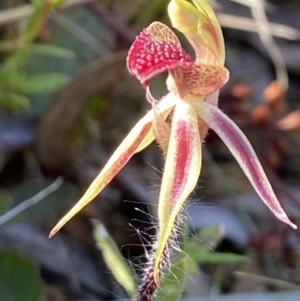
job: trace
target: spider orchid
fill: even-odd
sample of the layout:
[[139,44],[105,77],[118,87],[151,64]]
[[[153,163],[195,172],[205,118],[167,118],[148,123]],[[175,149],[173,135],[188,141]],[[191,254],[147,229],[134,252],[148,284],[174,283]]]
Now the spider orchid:
[[[209,128],[216,132],[228,147],[261,198],[277,218],[291,226],[297,228],[288,218],[277,199],[258,159],[250,143],[236,124],[217,107],[219,91],[229,78],[229,71],[224,67],[225,53],[223,37],[220,26],[212,9],[207,0],[171,0],[168,7],[168,13],[173,27],[183,33],[194,49],[196,57],[194,61],[183,49],[177,37],[170,28],[159,22],[155,22],[145,29],[138,35],[129,52],[127,59],[127,66],[130,73],[137,78],[146,89],[146,97],[153,107],[133,128],[117,149],[83,196],[78,202],[59,222],[51,231],[50,236],[54,235],[61,227],[99,194],[129,160],[136,153],[142,150],[156,139],[165,154],[165,163],[159,199],[158,214],[158,235],[153,258],[151,272],[148,276],[153,278],[143,287],[145,295],[140,291],[140,300],[148,300],[160,281],[163,263],[167,255],[170,237],[174,234],[174,229],[178,216],[186,200],[195,187],[200,174],[202,158],[201,153],[202,143]],[[151,94],[149,86],[150,81],[155,75],[168,71],[167,86],[169,93],[158,101]]]

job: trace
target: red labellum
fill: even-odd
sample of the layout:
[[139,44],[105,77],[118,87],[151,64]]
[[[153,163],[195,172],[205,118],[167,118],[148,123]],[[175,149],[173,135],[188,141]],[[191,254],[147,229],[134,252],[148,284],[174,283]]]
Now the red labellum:
[[149,80],[154,76],[166,70],[181,66],[186,62],[191,62],[192,60],[190,56],[184,50],[181,46],[175,34],[168,27],[163,24],[158,22],[154,22],[139,35],[138,35],[129,52],[127,59],[127,65],[129,72],[133,75],[145,86],[149,86]]

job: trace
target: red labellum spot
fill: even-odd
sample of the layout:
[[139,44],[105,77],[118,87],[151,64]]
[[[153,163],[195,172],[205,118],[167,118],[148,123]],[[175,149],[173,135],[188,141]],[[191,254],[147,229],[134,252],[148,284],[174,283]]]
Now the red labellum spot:
[[130,73],[140,80],[145,87],[149,84],[149,80],[154,76],[164,71],[169,68],[174,68],[181,65],[186,62],[191,62],[191,57],[183,49],[174,33],[168,28],[157,22],[148,28],[144,29],[142,33],[138,35],[129,52],[127,59],[127,66]]

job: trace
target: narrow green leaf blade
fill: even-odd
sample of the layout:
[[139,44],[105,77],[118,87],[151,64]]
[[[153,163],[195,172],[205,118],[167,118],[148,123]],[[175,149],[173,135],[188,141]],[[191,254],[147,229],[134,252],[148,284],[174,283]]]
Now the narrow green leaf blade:
[[56,73],[50,73],[46,74],[38,75],[27,77],[21,89],[22,92],[30,95],[43,93],[52,92],[58,89],[69,81],[69,77],[65,75]]
[[204,252],[196,254],[194,258],[196,259],[197,263],[201,263],[220,264],[232,264],[244,262],[248,260],[249,259],[247,256],[231,253],[211,252]]
[[105,228],[103,224],[102,224],[97,221],[93,221],[94,231],[94,237],[97,243],[97,246],[101,249],[104,261],[118,282],[127,292],[129,296],[133,299],[135,298],[137,290],[136,285],[134,280],[134,276],[128,265],[123,257],[115,243],[110,236]]
[[14,111],[22,111],[28,108],[30,103],[29,99],[26,97],[25,96],[13,93],[1,93],[0,91],[0,105],[7,109]]
[[49,44],[30,44],[23,49],[19,52],[28,52],[32,54],[33,53],[41,55],[53,56],[56,57],[70,59],[74,59],[76,55],[75,52],[69,49],[64,48]]

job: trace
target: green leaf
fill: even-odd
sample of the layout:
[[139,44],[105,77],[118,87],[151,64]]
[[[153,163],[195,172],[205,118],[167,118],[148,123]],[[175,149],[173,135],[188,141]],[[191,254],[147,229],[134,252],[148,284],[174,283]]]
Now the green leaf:
[[6,252],[4,253],[0,253],[0,300],[7,301],[39,301],[41,296],[42,290],[42,283],[40,279],[38,270],[32,261],[23,257],[16,252]]
[[9,194],[4,191],[0,190],[0,216],[5,213],[8,207],[10,197]]
[[178,261],[173,265],[169,274],[165,277],[160,286],[157,294],[152,301],[162,301],[160,300],[169,301],[176,301],[180,300],[185,284],[188,273],[187,268],[187,260],[190,260],[183,254]]
[[0,91],[0,105],[6,108],[7,109],[14,111],[22,111],[28,108],[30,103],[29,99],[21,95],[13,93],[1,93]]
[[220,264],[233,264],[247,261],[249,257],[242,255],[240,255],[232,253],[210,252],[205,252],[207,253],[200,253],[196,254],[194,258],[197,262],[197,263],[201,263]]
[[40,5],[42,0],[30,0],[31,3],[35,6]]
[[[50,1],[48,0],[48,4],[49,2],[48,6],[50,3],[52,7],[59,7],[57,6],[61,5],[67,1],[65,0],[50,0]],[[32,3],[36,6],[44,4],[45,0],[31,0]]]
[[29,44],[28,46],[23,49],[19,51],[23,53],[25,52],[34,53],[41,55],[44,55],[62,58],[73,59],[76,57],[75,52],[69,49],[64,48],[49,44]]
[[201,256],[201,254],[204,254],[211,251],[210,250],[206,245],[199,245],[193,238],[189,237],[187,240],[186,238],[183,244],[183,250],[187,255],[190,259],[188,262],[188,268],[189,272],[195,272],[198,268],[198,261],[197,263],[198,256]]
[[40,30],[43,26],[47,19],[47,15],[49,11],[49,9],[44,1],[40,1],[34,0],[33,3],[35,7],[35,9],[28,19],[28,20],[21,37],[21,43],[25,44],[33,40],[39,32]]
[[52,3],[53,7],[57,7],[65,3],[67,1],[65,0],[52,0]]
[[49,74],[38,75],[27,77],[24,83],[23,87],[21,87],[21,91],[26,94],[30,95],[43,93],[52,92],[58,89],[69,81],[69,77],[65,75],[56,73],[47,73]]
[[97,246],[101,249],[104,261],[118,282],[127,292],[133,300],[136,296],[137,290],[133,274],[131,270],[119,250],[115,243],[110,236],[104,226],[104,225],[96,221],[93,221],[94,229],[94,237],[97,243]]
[[202,229],[197,233],[197,238],[204,244],[209,246],[210,247],[214,247],[218,244],[220,243],[220,242],[223,238],[223,231],[224,233],[222,226],[218,225],[212,225],[214,226],[209,226]]
[[1,80],[0,85],[3,86],[3,82],[5,83],[12,82],[17,79],[17,81],[20,81],[19,77],[20,78],[22,79],[22,75],[19,74],[19,69],[24,63],[27,57],[28,56],[26,56],[20,52],[16,52],[7,59],[4,64],[1,65],[0,72],[0,78]]
[[202,263],[217,263],[222,264],[235,263],[242,262],[248,260],[248,256],[240,255],[232,253],[227,253],[215,252],[211,249],[210,249],[205,245],[201,246],[198,242],[192,240],[188,240],[183,246],[184,252],[186,252],[191,259],[193,261],[197,263],[197,264]]
[[183,249],[190,259],[188,262],[188,272],[195,272],[198,268],[198,264],[208,263],[213,264],[233,264],[247,261],[249,257],[232,253],[228,253],[214,252],[213,249],[220,241],[223,235],[222,232],[222,228],[219,226],[210,226],[203,229],[197,233],[197,240],[192,237],[186,236],[183,242]]

